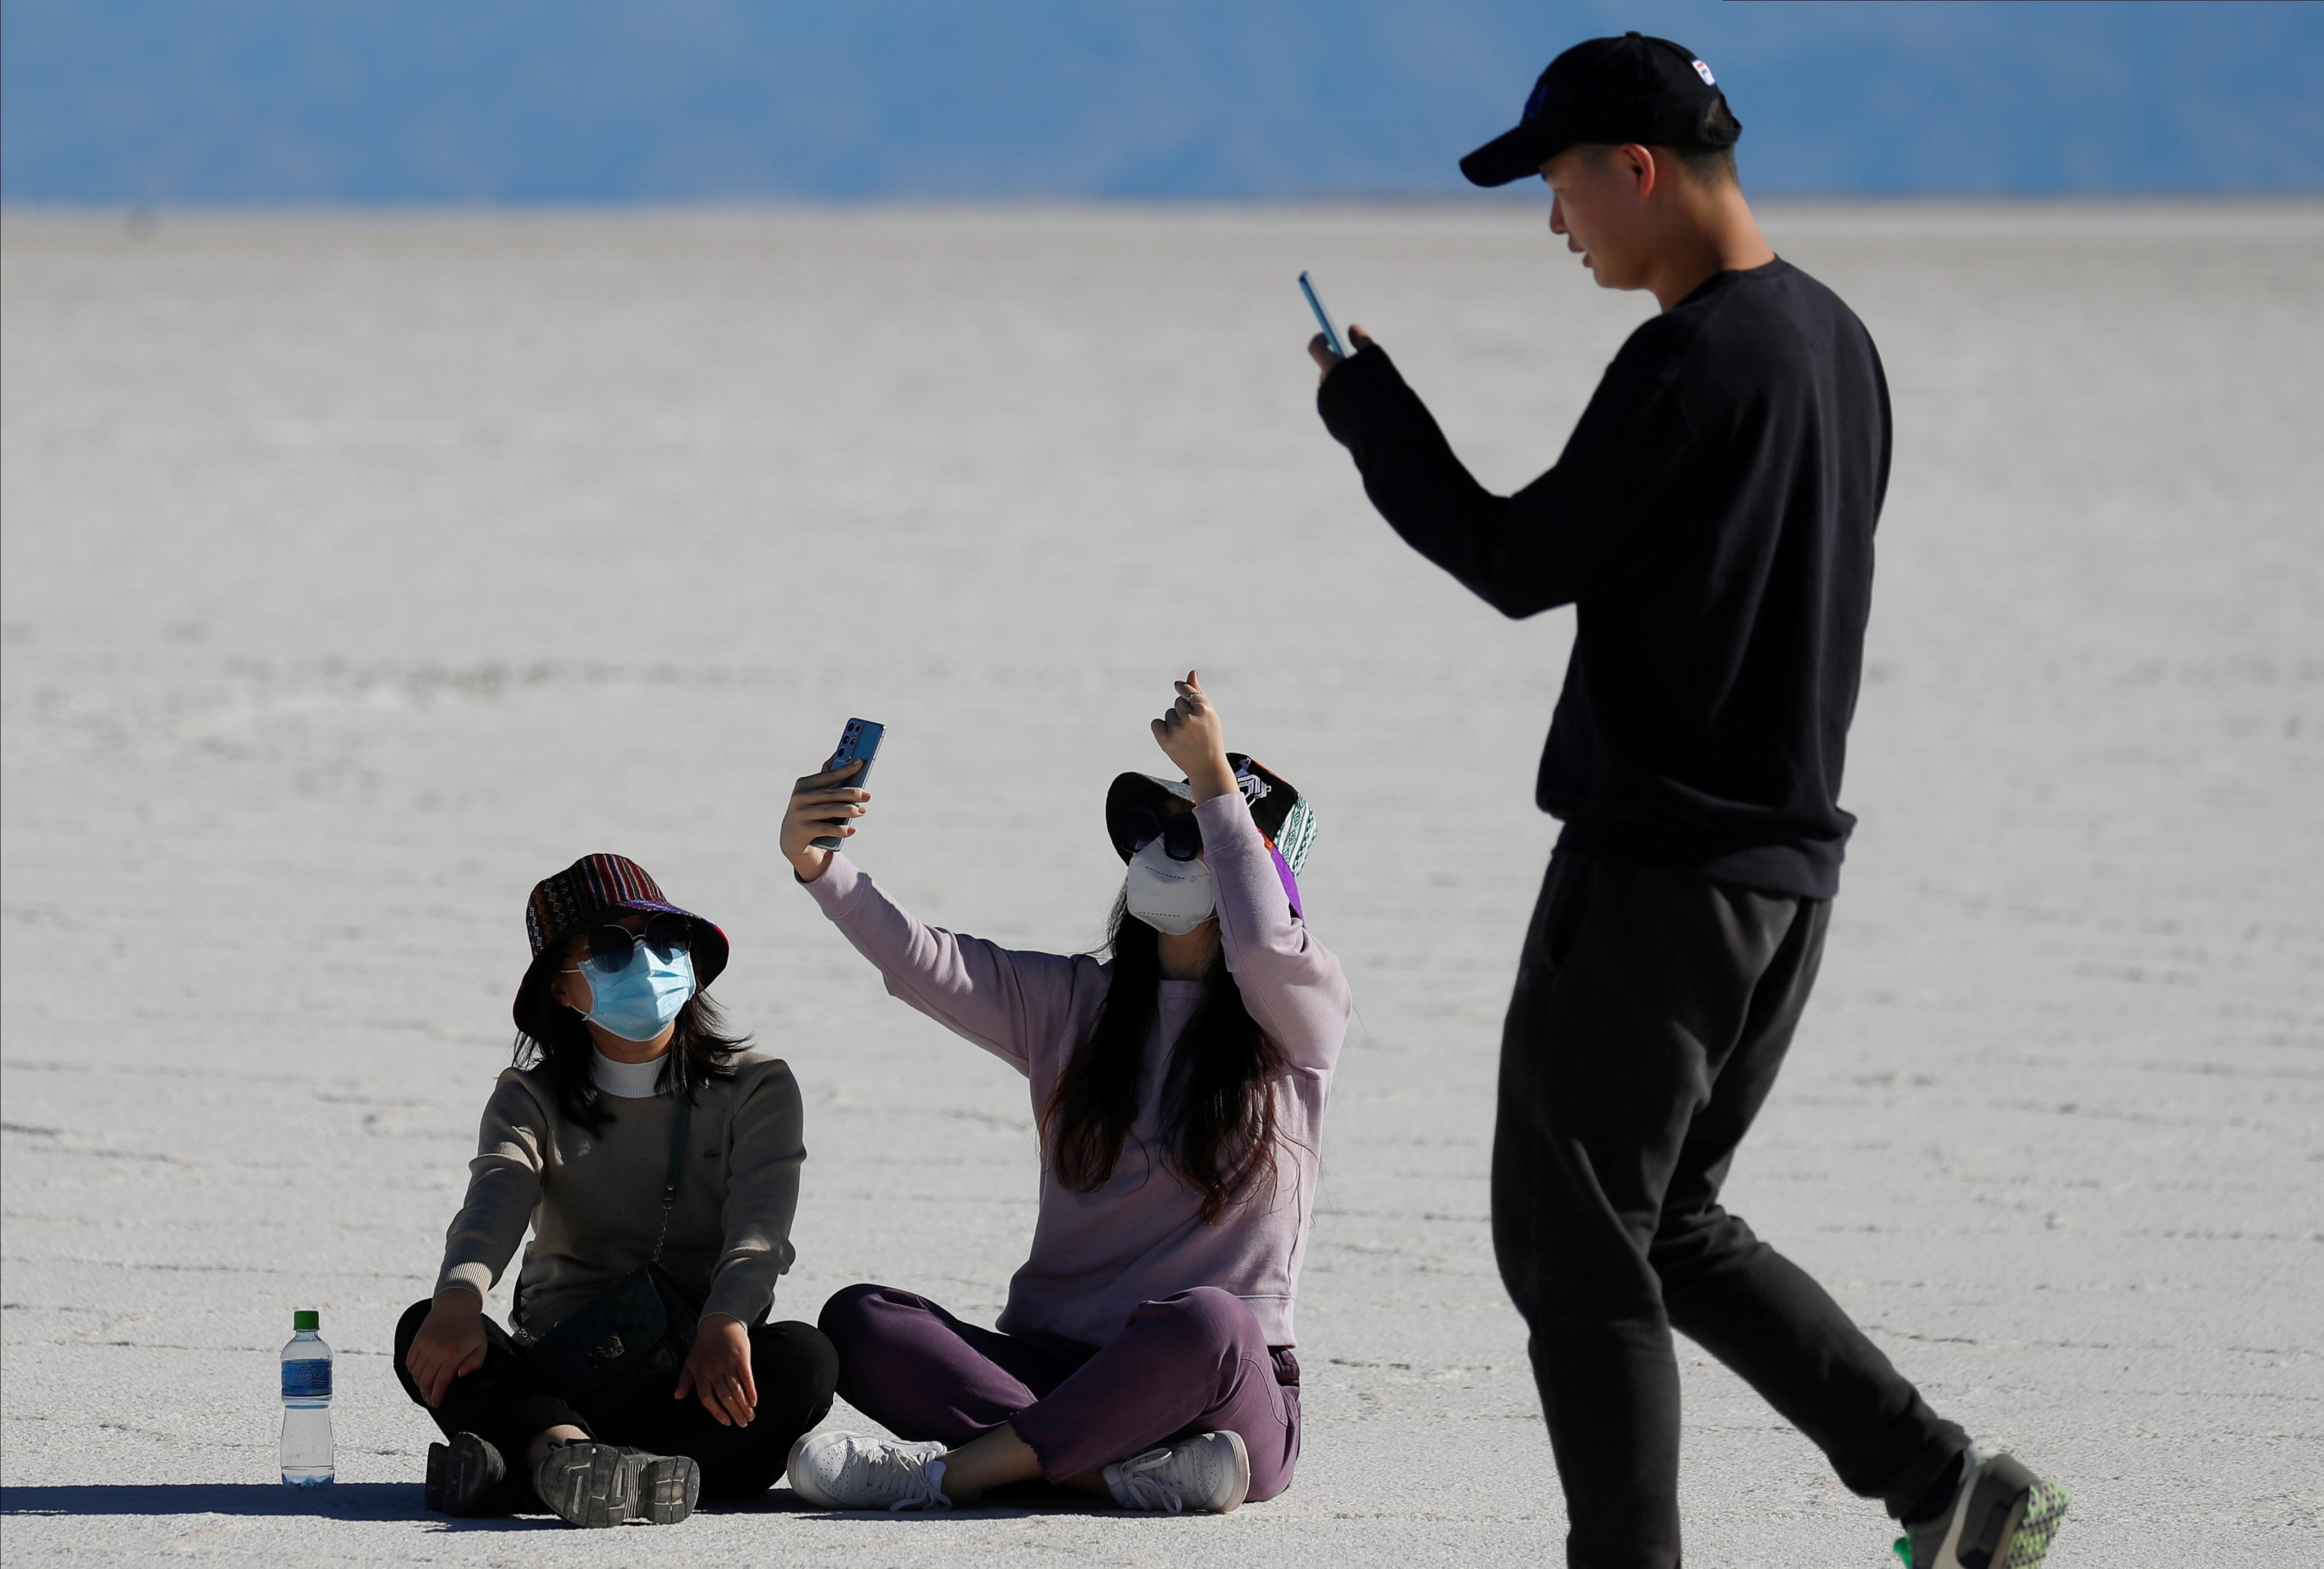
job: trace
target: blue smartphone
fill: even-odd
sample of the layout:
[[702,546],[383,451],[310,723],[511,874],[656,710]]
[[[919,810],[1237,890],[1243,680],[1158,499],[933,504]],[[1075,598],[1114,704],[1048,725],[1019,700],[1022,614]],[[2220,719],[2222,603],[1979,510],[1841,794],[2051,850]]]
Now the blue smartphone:
[[1348,357],[1350,352],[1342,337],[1320,298],[1307,272],[1304,271],[1299,275],[1298,283],[1319,325],[1327,345],[1334,355],[1343,359]]
[[[853,717],[846,721],[839,744],[826,765],[826,772],[860,760],[863,766],[853,776],[843,782],[843,788],[865,788],[885,727],[879,723]],[[818,837],[811,841],[813,846],[828,850],[839,848],[843,841],[838,835]],[[841,825],[850,819],[824,819]]]

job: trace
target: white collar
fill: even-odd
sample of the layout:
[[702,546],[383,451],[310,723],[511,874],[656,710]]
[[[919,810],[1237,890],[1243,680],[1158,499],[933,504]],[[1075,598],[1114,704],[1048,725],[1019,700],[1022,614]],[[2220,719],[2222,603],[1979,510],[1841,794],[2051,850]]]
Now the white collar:
[[641,1099],[651,1098],[658,1094],[658,1084],[668,1053],[642,1063],[626,1063],[611,1058],[593,1046],[593,1082],[601,1092],[618,1098]]

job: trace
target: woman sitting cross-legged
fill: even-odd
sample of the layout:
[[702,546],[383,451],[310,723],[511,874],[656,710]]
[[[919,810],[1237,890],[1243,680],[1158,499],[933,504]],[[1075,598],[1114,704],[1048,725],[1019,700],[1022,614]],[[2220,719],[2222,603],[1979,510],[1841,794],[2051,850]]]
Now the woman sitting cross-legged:
[[1185,780],[1124,773],[1108,791],[1106,826],[1130,872],[1112,919],[1110,960],[1020,951],[919,924],[843,855],[814,847],[815,837],[852,835],[870,795],[844,784],[854,765],[800,780],[782,827],[782,850],[815,899],[899,998],[1027,1075],[1043,1146],[1042,1193],[1032,1249],[994,1330],[964,1323],[932,1300],[890,1286],[858,1285],[834,1296],[819,1320],[839,1352],[841,1394],[899,1437],[815,1433],[794,1447],[788,1470],[795,1491],[825,1508],[950,1508],[1002,1484],[1047,1478],[1138,1509],[1225,1510],[1278,1495],[1291,1481],[1301,1438],[1292,1306],[1315,1192],[1321,1118],[1351,1002],[1338,963],[1306,929],[1295,881],[1314,820],[1293,788],[1259,765],[1225,752],[1219,718],[1191,671],[1153,734]]
[[[535,887],[526,917],[534,957],[515,998],[519,1066],[503,1074],[486,1106],[466,1199],[449,1231],[436,1296],[407,1311],[396,1333],[396,1366],[407,1393],[428,1407],[448,1442],[429,1446],[428,1507],[459,1516],[549,1508],[576,1526],[684,1520],[701,1494],[750,1495],[774,1484],[790,1444],[827,1414],[836,1380],[835,1354],[820,1330],[800,1322],[766,1323],[777,1279],[788,1268],[803,1146],[801,1096],[786,1064],[742,1048],[703,992],[725,965],[729,946],[719,928],[669,903],[641,868],[620,855],[592,854]],[[483,1299],[530,1225],[508,1334],[483,1316]]]

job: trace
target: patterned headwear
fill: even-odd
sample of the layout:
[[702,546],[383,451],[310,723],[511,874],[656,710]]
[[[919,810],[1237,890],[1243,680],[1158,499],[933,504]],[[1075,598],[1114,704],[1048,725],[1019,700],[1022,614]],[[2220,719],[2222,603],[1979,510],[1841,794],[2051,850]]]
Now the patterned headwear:
[[[1304,915],[1296,881],[1314,842],[1316,825],[1313,807],[1295,787],[1247,754],[1231,752],[1226,754],[1239,789],[1271,854],[1295,915]],[[1119,855],[1127,863],[1134,853],[1128,835],[1128,809],[1141,806],[1156,808],[1165,796],[1192,802],[1193,790],[1187,782],[1135,771],[1117,775],[1109,789],[1106,804],[1107,828]]]
[[535,884],[527,906],[526,927],[534,961],[520,987],[512,1011],[521,1029],[538,1003],[537,993],[546,983],[545,953],[551,955],[576,932],[629,911],[671,914],[690,921],[690,944],[697,987],[706,989],[728,963],[729,945],[722,930],[710,921],[667,900],[657,882],[637,863],[618,854],[601,853],[583,856],[569,867]]

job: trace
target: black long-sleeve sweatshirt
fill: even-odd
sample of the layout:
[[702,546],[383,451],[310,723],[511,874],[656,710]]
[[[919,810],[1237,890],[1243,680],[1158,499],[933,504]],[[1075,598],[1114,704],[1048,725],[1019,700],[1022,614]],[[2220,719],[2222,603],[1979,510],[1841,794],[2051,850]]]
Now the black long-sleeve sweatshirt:
[[1831,291],[1780,259],[1751,270],[1722,272],[1633,334],[1613,360],[1554,467],[1511,497],[1491,494],[1472,478],[1383,350],[1364,347],[1323,380],[1318,405],[1329,431],[1351,451],[1375,507],[1407,542],[1507,615],[1522,618],[1570,602],[1577,606],[1576,639],[1538,774],[1537,804],[1563,821],[1561,850],[1619,856],[1774,892],[1831,898],[1853,817],[1838,806],[1847,732],[1857,698],[1873,569],[1873,536],[1890,468],[1891,414],[1880,359],[1864,326]]

